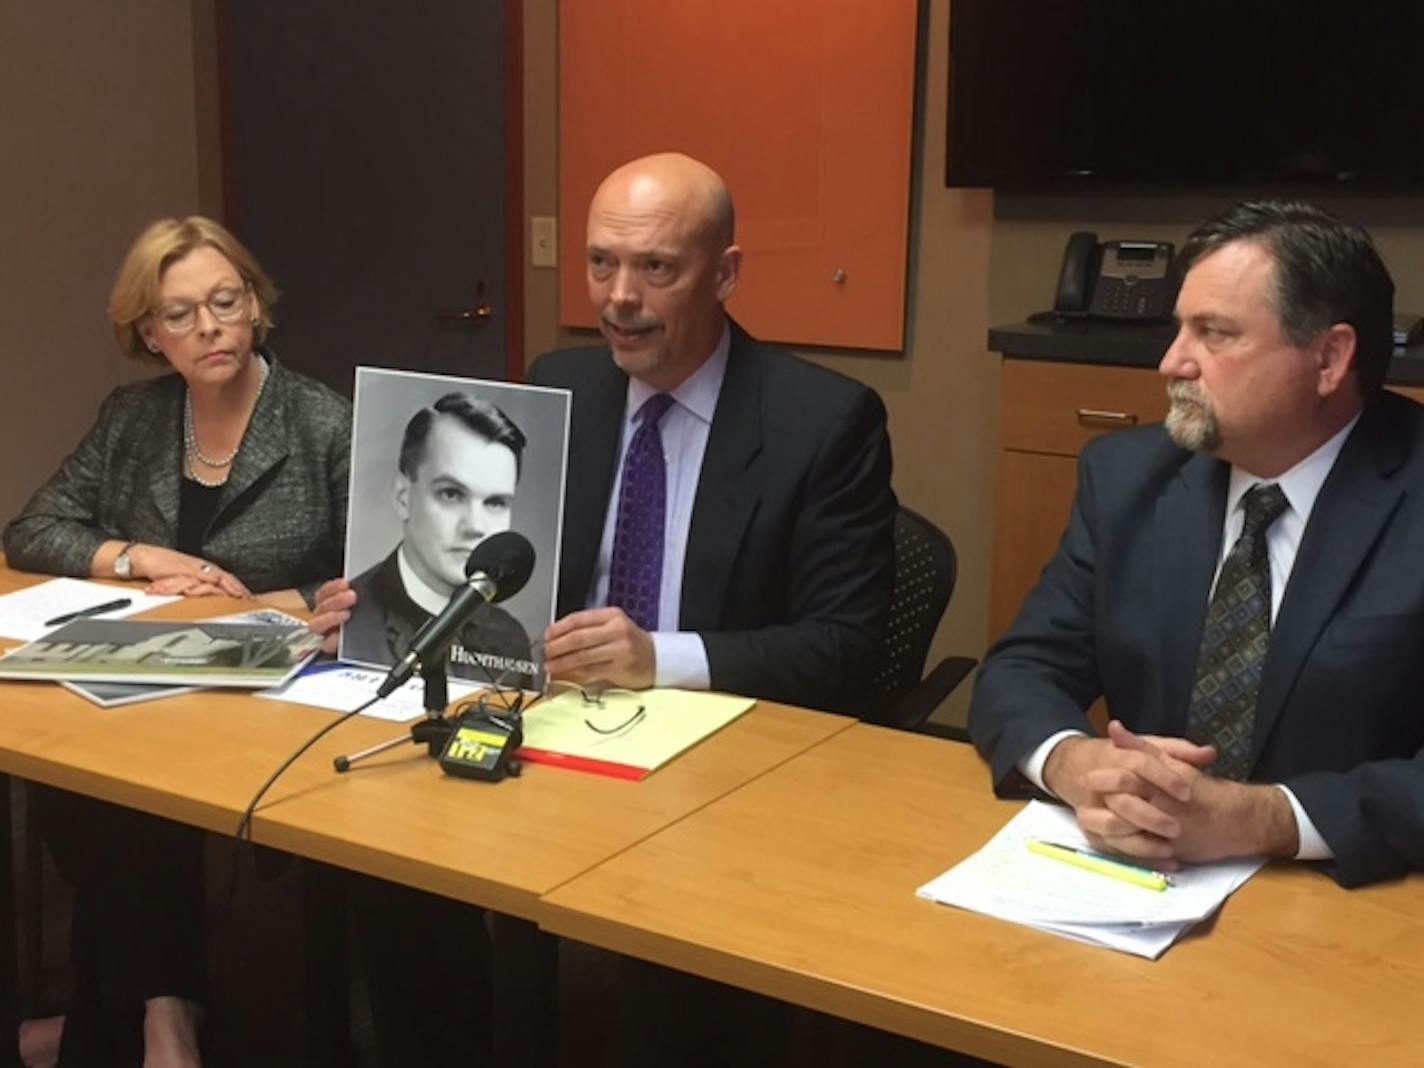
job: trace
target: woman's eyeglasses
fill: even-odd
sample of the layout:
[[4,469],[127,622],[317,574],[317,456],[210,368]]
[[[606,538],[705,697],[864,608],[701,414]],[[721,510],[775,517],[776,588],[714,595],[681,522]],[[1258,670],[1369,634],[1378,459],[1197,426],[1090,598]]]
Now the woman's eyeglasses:
[[182,336],[191,332],[196,326],[199,307],[206,306],[215,321],[222,323],[231,323],[241,320],[247,312],[247,288],[226,287],[213,291],[206,300],[199,302],[175,302],[161,306],[153,314],[153,318],[169,335]]

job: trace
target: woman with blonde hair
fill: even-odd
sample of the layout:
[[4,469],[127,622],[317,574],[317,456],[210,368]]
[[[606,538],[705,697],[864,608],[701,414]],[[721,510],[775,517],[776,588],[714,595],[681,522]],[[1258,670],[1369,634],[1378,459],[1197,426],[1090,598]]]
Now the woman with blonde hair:
[[[154,222],[140,234],[120,266],[108,312],[121,350],[136,359],[168,365],[172,373],[118,387],[103,403],[94,427],[4,531],[4,548],[11,567],[60,575],[142,580],[154,594],[255,596],[280,608],[309,605],[317,584],[341,572],[350,448],[350,405],[326,387],[282,367],[264,345],[278,291],[250,253],[220,224],[197,216]],[[75,886],[73,953],[78,986],[66,1016],[22,1024],[20,1038],[25,1063],[198,1065],[198,1033],[208,989],[204,961],[202,831],[56,789],[36,788],[34,795],[42,830],[64,878]]]
[[309,602],[316,583],[340,572],[349,461],[350,405],[316,382],[284,369],[263,347],[278,291],[250,253],[218,223],[195,216],[150,224],[128,251],[112,290],[109,313],[120,348],[138,360],[165,363],[176,373],[119,387],[105,400],[92,431],[4,531],[4,546],[10,565],[20,569],[67,575],[146,580],[155,594],[264,594],[265,601],[294,606]]

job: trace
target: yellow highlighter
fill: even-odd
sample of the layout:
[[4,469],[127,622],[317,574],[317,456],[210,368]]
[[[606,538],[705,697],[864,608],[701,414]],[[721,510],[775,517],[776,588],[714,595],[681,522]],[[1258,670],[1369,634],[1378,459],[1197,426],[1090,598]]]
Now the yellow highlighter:
[[1067,863],[1077,867],[1152,890],[1163,891],[1173,884],[1168,875],[1148,868],[1088,851],[1054,843],[1031,839],[1026,844],[1030,852]]

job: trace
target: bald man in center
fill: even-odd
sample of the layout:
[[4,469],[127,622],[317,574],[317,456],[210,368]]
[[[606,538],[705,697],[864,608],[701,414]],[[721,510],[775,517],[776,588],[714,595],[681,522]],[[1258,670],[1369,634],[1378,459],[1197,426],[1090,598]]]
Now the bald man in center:
[[[892,587],[895,502],[884,406],[874,390],[758,341],[730,319],[723,307],[738,285],[742,265],[730,192],[714,170],[682,154],[641,157],[615,170],[596,190],[587,216],[587,288],[606,346],[551,352],[532,366],[530,381],[572,390],[571,442],[556,622],[545,635],[545,657],[551,678],[639,689],[653,685],[724,691],[814,708],[862,714]],[[777,1003],[645,966],[625,969],[619,1064],[780,1064],[787,1053],[786,1015]]]
[[[637,689],[656,685],[724,691],[815,708],[860,714],[878,650],[893,577],[895,502],[884,406],[871,388],[753,340],[723,309],[738,283],[742,262],[729,190],[714,170],[682,154],[659,154],[618,167],[597,189],[588,214],[586,284],[607,347],[557,351],[535,362],[530,381],[572,390],[571,438],[556,621],[545,634],[546,665],[551,678]],[[780,1064],[785,1050],[785,1016],[774,1002],[651,969],[626,967],[620,1064]],[[457,1030],[440,1018],[443,1001],[416,995],[469,979],[424,954],[417,969],[401,964],[399,947],[409,931],[454,931],[466,911],[455,903],[365,879],[357,885],[357,912],[367,919],[373,1010],[383,1063],[442,1065],[468,1057],[468,1043],[438,1044]],[[524,920],[494,917],[493,1064],[553,1063],[555,943]],[[325,634],[347,620],[356,595],[342,579],[321,589],[312,628]],[[384,939],[377,917],[400,917],[401,927]],[[471,944],[465,974],[490,951]]]
[[593,195],[587,226],[587,285],[607,347],[558,351],[542,357],[531,369],[531,382],[572,390],[572,429],[557,621],[545,635],[550,677],[636,688],[654,685],[725,691],[854,715],[862,710],[891,590],[895,509],[885,412],[878,395],[862,384],[757,342],[723,310],[739,281],[743,254],[735,242],[733,201],[721,177],[699,161],[671,152],[638,159],[614,170]]

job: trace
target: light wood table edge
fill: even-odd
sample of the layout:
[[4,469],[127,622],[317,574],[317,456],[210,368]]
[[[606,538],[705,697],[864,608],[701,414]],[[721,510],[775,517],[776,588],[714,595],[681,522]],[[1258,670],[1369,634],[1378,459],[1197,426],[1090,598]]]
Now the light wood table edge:
[[[1123,1068],[1130,1063],[1095,1055],[1065,1046],[1046,1044],[1041,1038],[1024,1036],[931,1007],[886,997],[848,985],[818,980],[809,988],[779,966],[592,914],[547,900],[557,891],[674,825],[670,824],[549,890],[537,905],[537,923],[548,932],[791,1003],[812,1010],[1002,1064],[1032,1068]],[[689,818],[856,727],[861,721],[848,720],[843,729],[766,769],[761,774],[682,816]]]
[[[556,903],[547,898],[541,902],[540,926],[551,933],[760,994],[806,1008],[996,1063],[1021,1068],[1128,1068],[1132,1063],[1010,1030],[998,1022],[986,1023],[933,1006],[893,997],[814,974],[804,982],[799,971],[696,941]],[[844,734],[839,731],[778,764],[778,768],[805,758]],[[777,769],[771,768],[724,796],[723,801]],[[846,729],[870,726],[853,720]],[[930,902],[920,902],[927,909],[943,908]],[[614,856],[591,870],[613,862]],[[548,892],[552,898],[562,886]]]
[[[542,913],[537,893],[524,891],[453,868],[441,870],[437,873],[422,865],[413,878],[410,865],[405,860],[339,837],[286,826],[258,815],[253,822],[251,840],[254,844],[281,850],[300,857],[456,900],[475,907],[488,909],[537,923]],[[226,831],[230,838],[233,828],[229,827]]]
[[135,782],[117,780],[65,764],[4,748],[0,753],[0,773],[94,798],[231,837],[240,814],[224,806],[196,800],[184,794],[166,791]]
[[[841,720],[841,724],[808,747],[788,753],[747,780],[731,785],[707,798],[678,817],[651,827],[613,852],[576,869],[541,892],[516,889],[451,868],[432,878],[428,867],[417,868],[414,874],[405,859],[342,838],[288,825],[282,819],[280,804],[267,800],[273,806],[269,815],[260,807],[254,816],[250,832],[252,842],[293,853],[297,855],[521,918],[540,925],[547,911],[544,898],[601,866],[762,777],[858,724],[859,720],[827,712],[826,716]],[[216,828],[232,836],[237,817],[228,828]],[[565,770],[569,775],[587,773]],[[685,758],[685,752],[673,760]]]
[[779,966],[617,922],[546,901],[541,904],[541,926],[551,933],[675,969],[944,1048],[1020,1068],[1123,1068],[1130,1063],[1091,1054],[1066,1046],[1047,1044],[1040,1038],[1025,1036],[938,1009],[892,999],[843,984],[830,985],[820,978],[809,988]]

